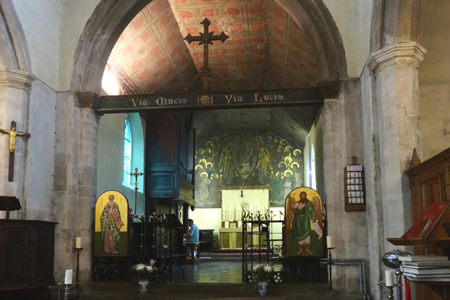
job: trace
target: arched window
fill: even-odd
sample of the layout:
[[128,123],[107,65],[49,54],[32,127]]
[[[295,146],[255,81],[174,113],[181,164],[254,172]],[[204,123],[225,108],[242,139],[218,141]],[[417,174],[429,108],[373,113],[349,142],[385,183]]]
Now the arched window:
[[132,173],[131,167],[132,157],[132,139],[130,123],[128,115],[128,113],[125,118],[124,125],[123,144],[124,142],[123,153],[123,182],[129,185],[131,185],[131,178],[130,173]]
[[315,159],[315,155],[314,146],[315,145],[311,144],[311,161],[310,165],[311,169],[311,188],[315,190],[317,190],[316,177],[316,172]]

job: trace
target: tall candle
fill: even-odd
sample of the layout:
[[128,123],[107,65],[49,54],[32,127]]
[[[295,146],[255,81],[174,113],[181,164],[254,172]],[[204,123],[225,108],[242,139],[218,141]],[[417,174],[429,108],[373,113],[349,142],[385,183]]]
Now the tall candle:
[[65,278],[65,282],[63,283],[68,284],[72,284],[73,270],[71,269],[67,270],[66,269]]
[[332,239],[332,236],[327,236],[327,248],[332,248],[334,247]]
[[76,237],[76,247],[74,248],[80,249],[81,247],[81,237]]
[[385,271],[386,281],[386,286],[392,287],[393,285],[394,287],[394,271],[392,270],[387,270]]

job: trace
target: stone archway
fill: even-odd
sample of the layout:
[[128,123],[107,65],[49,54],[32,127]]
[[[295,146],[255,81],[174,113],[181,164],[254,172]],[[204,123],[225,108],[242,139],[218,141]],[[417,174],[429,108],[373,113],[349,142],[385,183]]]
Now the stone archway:
[[397,43],[395,42],[410,41],[416,42],[420,38],[421,20],[421,13],[423,10],[424,0],[412,0],[402,1],[396,0],[394,1],[378,0],[373,1],[373,15],[371,27],[371,52],[376,51],[382,48]]
[[0,52],[0,67],[8,69],[20,70],[26,72],[30,72],[30,59],[28,49],[22,28],[15,11],[14,7],[11,2],[11,0],[0,0],[0,39],[1,43]]
[[[61,158],[63,168],[55,171],[55,178],[66,178],[68,182],[62,182],[61,187],[77,206],[76,226],[68,225],[70,229],[89,240],[93,215],[91,202],[95,199],[97,186],[96,179],[98,117],[91,108],[95,99],[100,94],[103,72],[110,53],[121,33],[136,14],[140,12],[152,0],[132,0],[128,1],[114,0],[102,0],[97,6],[83,31],[76,50],[71,87],[75,94],[68,95],[68,99],[75,103],[75,108],[68,104],[64,107],[58,108],[71,115],[75,131],[61,130],[59,134],[67,139],[68,145],[63,149],[58,149],[56,156]],[[320,75],[319,82],[328,81],[335,81],[347,76],[347,66],[343,44],[337,27],[322,0],[297,1],[293,3],[283,0],[277,2],[300,24],[307,28],[307,34],[318,56]],[[82,282],[90,278],[91,260],[91,252],[88,247],[81,257],[82,267],[80,275]],[[66,149],[73,152],[71,165],[66,164],[62,158],[67,157]],[[76,194],[69,190],[69,180],[78,188]],[[86,212],[90,209],[92,213],[88,216]],[[334,93],[335,99],[338,93]]]

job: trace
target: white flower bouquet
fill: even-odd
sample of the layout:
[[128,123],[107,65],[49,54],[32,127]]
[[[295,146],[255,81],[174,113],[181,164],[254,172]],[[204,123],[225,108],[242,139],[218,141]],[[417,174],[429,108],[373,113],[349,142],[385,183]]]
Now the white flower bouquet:
[[153,272],[158,271],[158,270],[159,269],[154,266],[156,262],[153,258],[150,262],[150,265],[146,265],[141,263],[136,265],[132,267],[132,271],[135,275],[139,281],[142,280],[147,280],[154,276]]
[[253,278],[255,282],[259,282],[270,281],[271,277],[272,278],[273,267],[270,263],[268,264],[257,264],[253,269]]

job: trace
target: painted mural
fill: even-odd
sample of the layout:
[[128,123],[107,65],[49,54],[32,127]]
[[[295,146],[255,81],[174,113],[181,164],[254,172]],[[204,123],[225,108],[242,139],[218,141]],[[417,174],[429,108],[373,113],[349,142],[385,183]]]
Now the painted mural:
[[295,188],[303,185],[303,150],[280,135],[269,129],[249,129],[245,130],[230,130],[222,131],[197,147],[195,157],[195,205],[199,208],[221,208],[221,188],[247,188],[254,187],[269,188],[270,205],[275,208],[284,206],[286,196]]

